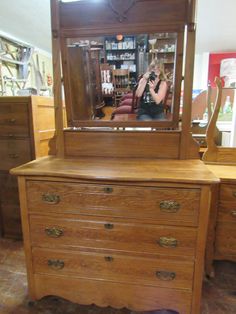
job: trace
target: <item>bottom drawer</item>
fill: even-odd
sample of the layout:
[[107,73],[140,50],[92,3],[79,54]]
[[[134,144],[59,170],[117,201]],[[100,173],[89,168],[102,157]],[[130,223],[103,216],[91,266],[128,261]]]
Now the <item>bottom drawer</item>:
[[62,251],[56,250],[33,248],[33,257],[34,273],[55,274],[67,276],[74,276],[93,279],[127,283],[134,282],[138,284],[150,286],[166,287],[171,288],[192,289],[193,271],[193,262],[181,262],[174,260],[157,259],[126,256],[120,254],[106,253],[80,252]]
[[192,295],[190,291],[174,289],[170,289],[142,286],[136,285],[135,282],[128,284],[115,283],[101,280],[78,279],[73,277],[55,276],[34,274],[35,290],[35,298],[40,299],[45,296],[52,295],[58,296],[80,304],[95,304],[101,307],[111,306],[115,308],[121,308],[125,307],[134,311],[149,311],[163,309],[167,309],[176,311],[182,314],[187,314],[191,313],[191,303]]
[[216,241],[215,245],[216,255],[220,255],[222,259],[223,257],[227,258],[227,256],[235,256],[236,259],[236,223],[225,222],[221,222],[217,224],[216,233]]

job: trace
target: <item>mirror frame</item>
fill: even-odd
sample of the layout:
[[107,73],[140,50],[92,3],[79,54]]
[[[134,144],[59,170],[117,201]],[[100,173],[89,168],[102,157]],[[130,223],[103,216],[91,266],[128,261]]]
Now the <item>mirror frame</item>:
[[[83,0],[76,2],[71,2],[67,3],[59,2],[58,23],[54,23],[52,30],[54,38],[58,36],[60,42],[62,66],[67,114],[68,127],[112,127],[141,127],[164,128],[178,128],[182,78],[183,68],[183,55],[186,48],[186,43],[184,39],[185,26],[193,24],[194,16],[195,0],[123,0],[118,1],[116,8],[114,0]],[[160,120],[160,121],[111,121],[97,120],[74,120],[70,93],[71,93],[67,68],[67,38],[82,38],[115,35],[118,33],[123,33],[127,35],[133,35],[141,33],[169,33],[173,32],[177,33],[175,61],[175,65],[173,97],[173,117],[171,121]],[[147,9],[152,6],[153,10]]]

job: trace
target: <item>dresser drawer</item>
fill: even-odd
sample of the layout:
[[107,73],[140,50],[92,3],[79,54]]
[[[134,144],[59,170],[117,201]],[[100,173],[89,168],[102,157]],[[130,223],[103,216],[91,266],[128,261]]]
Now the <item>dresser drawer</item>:
[[220,202],[226,202],[224,201],[234,202],[236,206],[236,185],[230,184],[221,184],[220,189]]
[[155,219],[164,224],[170,224],[170,222],[180,225],[198,225],[198,212],[199,206],[200,190],[169,187],[165,188],[139,187],[108,185],[79,184],[75,183],[46,182],[33,181],[27,181],[27,193],[28,207],[30,211],[39,212],[72,213],[77,213],[85,215],[94,215],[143,219]]
[[41,216],[35,215],[30,215],[30,224],[32,245],[35,246],[68,248],[72,249],[85,247],[94,248],[114,250],[122,252],[132,252],[138,254],[144,254],[153,255],[162,254],[170,256],[186,256],[194,258],[195,254],[196,238],[196,228],[182,227],[159,226],[128,222],[123,222],[118,219],[103,220],[101,217],[91,221],[91,217],[81,217],[81,219],[74,219],[65,217],[61,218]]
[[192,290],[193,268],[194,262],[182,262],[166,260],[126,256],[118,254],[105,253],[79,252],[52,250],[33,248],[33,267],[35,273],[42,274],[60,275],[103,280],[107,280],[117,282],[135,282],[135,284],[140,284],[152,286],[187,289]]
[[22,103],[5,103],[7,104],[2,103],[0,106],[0,136],[11,136],[22,137],[29,136],[29,129],[28,112],[28,108],[27,104]]
[[[114,308],[128,308],[133,311],[143,313],[143,311],[157,311],[157,309],[174,309],[177,313],[186,314],[191,313],[192,295],[192,291],[181,289],[171,289],[148,286],[143,286],[135,284],[135,280],[130,283],[120,283],[102,280],[94,280],[64,276],[54,276],[43,274],[34,274],[35,284],[34,292],[37,299],[40,299],[46,295],[55,295],[80,304],[91,304],[93,303],[102,307],[110,306]],[[100,313],[104,313],[104,309],[101,309]],[[121,313],[125,311],[113,311],[115,312]],[[126,312],[131,312],[127,310]]]
[[231,202],[223,202],[219,205],[217,217],[217,221],[222,221],[235,222],[236,224],[236,201],[235,203]]
[[223,255],[226,256],[232,256],[232,255],[236,256],[236,221],[235,223],[223,222],[219,222],[221,223],[217,223],[216,234],[216,240],[215,245],[217,254]]
[[25,163],[31,160],[32,158],[31,159],[30,141],[27,139],[20,139],[10,140],[0,139],[0,156],[1,160],[0,167],[1,170],[7,170]]

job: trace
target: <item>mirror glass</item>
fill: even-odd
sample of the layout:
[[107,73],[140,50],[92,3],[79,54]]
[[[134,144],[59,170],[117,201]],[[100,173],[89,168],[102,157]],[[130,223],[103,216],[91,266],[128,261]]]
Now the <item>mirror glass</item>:
[[66,40],[66,46],[64,50],[64,58],[63,67],[66,103],[71,104],[71,115],[74,121],[96,120],[99,121],[170,121],[173,119],[174,105],[174,85],[176,58],[177,38],[177,33],[155,33],[153,34],[143,34],[129,35],[119,34],[112,36],[80,38],[70,38]]

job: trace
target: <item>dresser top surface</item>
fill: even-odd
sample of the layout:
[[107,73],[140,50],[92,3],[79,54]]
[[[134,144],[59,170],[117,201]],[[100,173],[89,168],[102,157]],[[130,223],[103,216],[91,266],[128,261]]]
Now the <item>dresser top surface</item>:
[[207,168],[217,176],[222,181],[232,182],[232,181],[236,182],[236,164],[234,165],[229,165],[211,164],[206,164]]
[[41,158],[18,167],[11,170],[11,174],[22,176],[44,176],[63,177],[93,180],[105,180],[122,181],[165,182],[206,184],[209,183],[218,183],[219,180],[214,176],[200,160],[175,160],[151,159],[110,158],[71,158],[64,159],[51,156]]

